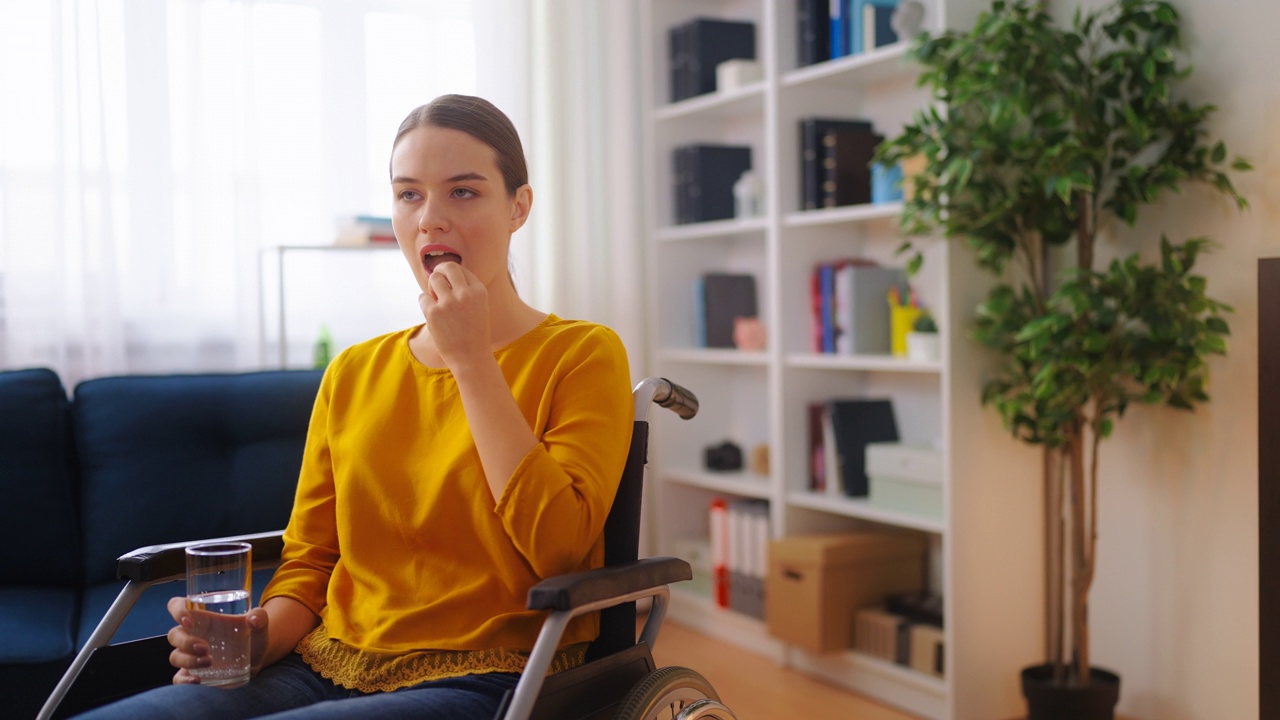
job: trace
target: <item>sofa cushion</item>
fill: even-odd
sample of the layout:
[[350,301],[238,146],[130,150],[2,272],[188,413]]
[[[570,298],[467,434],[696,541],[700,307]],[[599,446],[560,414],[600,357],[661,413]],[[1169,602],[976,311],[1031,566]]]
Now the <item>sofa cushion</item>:
[[297,481],[310,414],[321,377],[321,371],[270,371],[257,373],[112,377],[85,381],[76,386],[72,414],[81,471],[82,542],[85,577],[90,586],[113,581],[118,556],[143,546],[283,529],[287,522]]
[[[120,643],[165,634],[173,627],[174,623],[167,610],[167,604],[170,598],[185,593],[185,584],[180,581],[155,585],[147,589],[138,600],[111,640],[111,644]],[[122,580],[90,586],[84,593],[83,604],[84,609],[76,640],[76,649],[83,646],[125,584]],[[259,602],[261,591],[271,579],[274,569],[254,571],[252,583],[252,592],[255,607]]]
[[0,664],[49,662],[67,657],[73,652],[73,628],[77,604],[77,592],[74,588],[59,589],[19,587],[0,588],[0,639]]
[[45,369],[0,372],[0,472],[0,507],[5,508],[5,520],[0,525],[0,562],[7,569],[0,581],[0,586],[47,587],[71,588],[78,584],[80,571],[71,462],[66,390],[55,372]]

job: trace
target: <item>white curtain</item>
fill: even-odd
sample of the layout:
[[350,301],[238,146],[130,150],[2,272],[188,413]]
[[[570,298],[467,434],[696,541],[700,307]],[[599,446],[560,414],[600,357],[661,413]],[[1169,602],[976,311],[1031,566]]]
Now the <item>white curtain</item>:
[[536,209],[531,219],[537,240],[532,257],[521,258],[530,277],[535,302],[560,314],[605,323],[618,331],[629,350],[634,376],[645,373],[645,300],[643,187],[638,153],[641,129],[637,3],[632,0],[534,0],[532,6],[532,142],[529,151]]
[[[260,290],[277,276],[272,268],[260,279],[266,247],[331,244],[341,216],[390,213],[386,168],[395,126],[411,108],[447,91],[518,97],[526,48],[517,43],[490,45],[479,61],[472,3],[441,0],[0,0],[0,368],[43,366],[56,368],[67,383],[106,374],[234,369],[273,364],[260,336]],[[303,358],[320,322],[342,327],[349,342],[416,322],[416,291],[401,259],[388,252],[314,256],[290,272],[289,308],[300,316],[288,343],[301,346]]]

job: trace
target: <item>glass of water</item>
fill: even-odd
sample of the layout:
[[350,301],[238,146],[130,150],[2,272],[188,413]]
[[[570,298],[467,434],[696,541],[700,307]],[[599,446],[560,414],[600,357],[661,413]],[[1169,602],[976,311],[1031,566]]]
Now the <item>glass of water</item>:
[[251,603],[252,547],[248,542],[194,544],[186,549],[187,608],[194,623],[189,632],[207,642],[212,665],[188,670],[204,685],[227,688],[241,686],[248,682],[250,674],[250,643],[247,616]]

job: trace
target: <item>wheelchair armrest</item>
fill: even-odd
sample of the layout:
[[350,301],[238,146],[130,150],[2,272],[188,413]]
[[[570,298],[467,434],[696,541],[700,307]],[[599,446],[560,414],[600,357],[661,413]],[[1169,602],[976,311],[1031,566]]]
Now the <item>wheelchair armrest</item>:
[[690,565],[682,559],[669,557],[654,557],[602,568],[548,578],[530,589],[527,598],[527,608],[533,610],[566,611],[589,604],[672,583],[693,579]]
[[117,578],[140,582],[157,582],[169,579],[175,580],[185,576],[186,569],[185,549],[192,545],[214,542],[247,542],[251,544],[254,568],[267,567],[279,561],[283,547],[282,531],[269,532],[143,547],[121,556],[117,562]]

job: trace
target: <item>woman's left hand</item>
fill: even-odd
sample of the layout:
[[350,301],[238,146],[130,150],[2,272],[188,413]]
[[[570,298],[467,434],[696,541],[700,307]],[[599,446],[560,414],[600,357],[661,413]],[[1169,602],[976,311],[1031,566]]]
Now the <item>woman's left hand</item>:
[[458,263],[445,262],[435,268],[428,282],[428,291],[418,297],[431,339],[448,368],[455,369],[461,364],[477,359],[491,356],[491,334],[489,320],[487,289],[477,276]]

